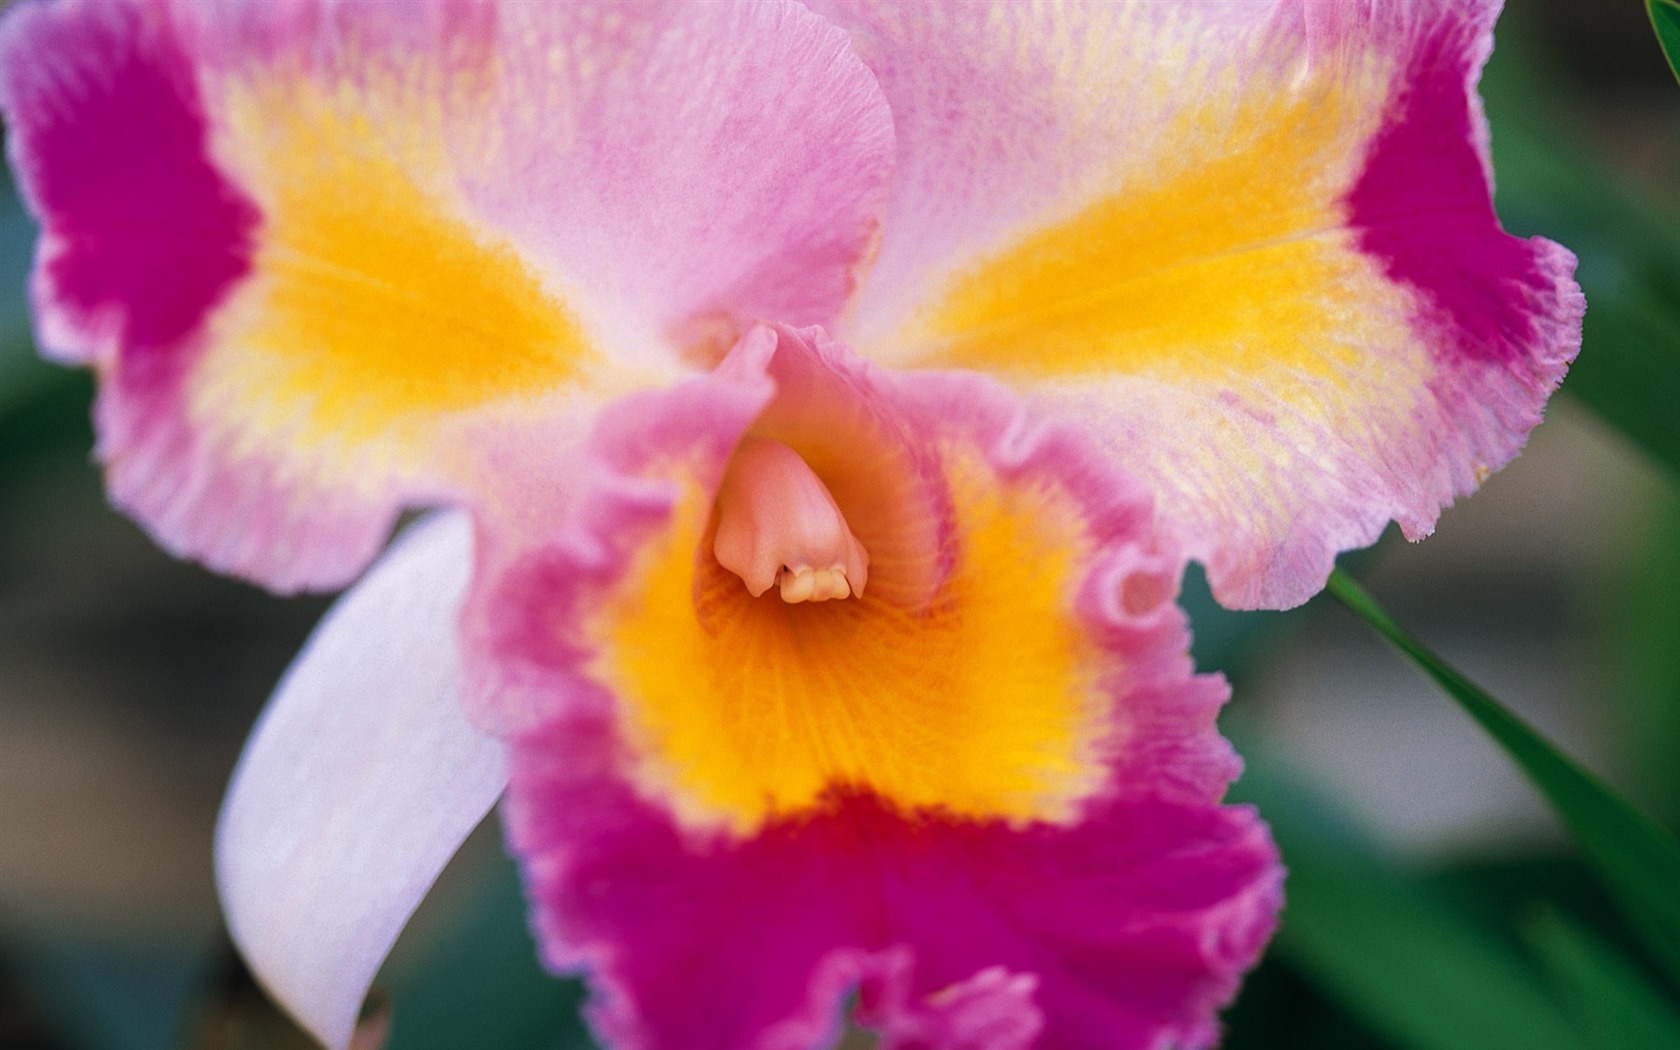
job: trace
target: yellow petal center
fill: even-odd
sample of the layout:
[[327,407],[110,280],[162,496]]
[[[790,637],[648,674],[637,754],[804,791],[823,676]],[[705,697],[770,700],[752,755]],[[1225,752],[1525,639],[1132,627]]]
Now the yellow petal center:
[[[634,783],[689,825],[748,834],[766,822],[820,809],[844,792],[869,791],[904,811],[1020,822],[1068,820],[1102,779],[1102,758],[1121,745],[1108,719],[1111,704],[1101,683],[1116,671],[1073,615],[1071,598],[1089,545],[1079,513],[1065,493],[1050,486],[1002,484],[978,456],[952,457],[944,468],[952,497],[949,541],[928,555],[942,564],[932,597],[905,604],[903,596],[928,592],[903,580],[926,569],[883,559],[867,593],[845,601],[788,603],[766,594],[756,599],[714,554],[714,529],[735,512],[728,497],[716,513],[709,492],[695,482],[667,532],[649,548],[589,627],[599,649],[592,673],[619,697]],[[859,523],[874,523],[866,509],[840,503]]]

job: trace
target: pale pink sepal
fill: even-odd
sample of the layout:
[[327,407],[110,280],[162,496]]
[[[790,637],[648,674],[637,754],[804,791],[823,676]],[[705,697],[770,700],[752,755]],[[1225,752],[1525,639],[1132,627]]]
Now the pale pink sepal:
[[472,561],[472,532],[465,515],[440,515],[412,529],[329,613],[279,686],[238,764],[217,828],[217,879],[230,933],[262,985],[314,1035],[334,1050],[347,1047],[366,990],[401,929],[457,847],[501,795],[507,779],[504,746],[471,727],[457,698],[458,652],[454,629]]

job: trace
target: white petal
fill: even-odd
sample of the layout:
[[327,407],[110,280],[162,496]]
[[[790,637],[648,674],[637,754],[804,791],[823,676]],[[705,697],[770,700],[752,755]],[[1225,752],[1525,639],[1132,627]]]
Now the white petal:
[[281,682],[246,746],[222,809],[217,835],[217,880],[230,932],[258,979],[314,1035],[337,1050],[347,1045],[366,990],[406,921],[464,838],[497,800],[507,781],[504,748],[467,723],[457,696],[459,658],[455,624],[473,559],[470,527],[464,515],[440,515],[415,527],[330,611]]

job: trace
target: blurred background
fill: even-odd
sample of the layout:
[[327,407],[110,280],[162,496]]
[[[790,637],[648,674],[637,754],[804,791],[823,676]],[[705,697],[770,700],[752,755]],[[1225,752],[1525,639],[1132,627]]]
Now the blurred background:
[[[8,185],[0,186],[0,1049],[204,1050],[311,1045],[262,1002],[224,941],[210,868],[214,816],[240,744],[274,683],[328,601],[277,598],[171,559],[107,505],[90,455],[90,379],[34,358],[23,292],[34,232]],[[1680,823],[1680,153],[1680,94],[1638,2],[1514,0],[1483,87],[1493,132],[1499,211],[1513,233],[1546,235],[1576,250],[1590,306],[1583,354],[1526,453],[1414,547],[1393,537],[1344,563],[1400,621],[1671,829]],[[1536,1023],[1533,996],[1589,987],[1680,1010],[1535,793],[1477,727],[1363,625],[1326,597],[1288,614],[1234,614],[1215,609],[1196,577],[1188,585],[1201,667],[1227,672],[1237,692],[1223,723],[1250,762],[1235,794],[1265,807],[1292,871],[1284,932],[1227,1017],[1229,1048],[1408,1048],[1674,1045],[1599,1034],[1582,1042]],[[581,989],[537,970],[513,870],[493,825],[479,829],[398,946],[380,982],[394,1048],[548,1050],[592,1046],[576,1017]]]

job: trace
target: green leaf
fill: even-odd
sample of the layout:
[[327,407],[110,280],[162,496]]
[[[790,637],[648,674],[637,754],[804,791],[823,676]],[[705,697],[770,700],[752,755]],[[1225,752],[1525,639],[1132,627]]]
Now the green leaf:
[[1565,999],[1591,1035],[1594,1045],[1606,1049],[1627,1047],[1680,1047],[1680,1013],[1644,973],[1607,943],[1565,913],[1549,907],[1539,911],[1525,930],[1538,955],[1546,962]]
[[1636,534],[1621,541],[1617,565],[1595,597],[1594,634],[1603,668],[1599,682],[1618,702],[1608,714],[1614,753],[1628,795],[1666,828],[1680,825],[1680,731],[1680,645],[1680,603],[1673,599],[1680,590],[1680,491],[1668,486],[1652,502],[1649,517]]
[[1590,1047],[1551,994],[1538,971],[1526,963],[1513,944],[1392,861],[1314,793],[1270,759],[1264,748],[1245,741],[1246,772],[1232,791],[1233,798],[1258,804],[1266,815],[1288,866],[1287,902],[1276,946],[1277,954],[1386,1039],[1410,1050],[1558,1050]]
[[1654,957],[1680,982],[1680,843],[1598,778],[1558,750],[1510,710],[1426,648],[1390,618],[1352,578],[1339,569],[1330,576],[1329,591],[1413,661],[1494,738],[1550,802]]
[[1647,0],[1647,10],[1659,43],[1672,71],[1680,78],[1680,5],[1670,0]]

